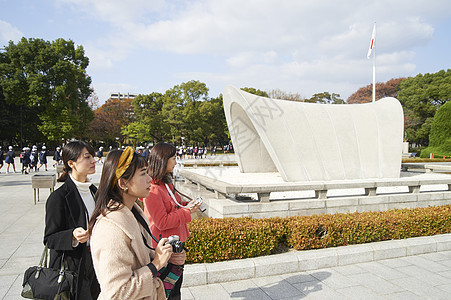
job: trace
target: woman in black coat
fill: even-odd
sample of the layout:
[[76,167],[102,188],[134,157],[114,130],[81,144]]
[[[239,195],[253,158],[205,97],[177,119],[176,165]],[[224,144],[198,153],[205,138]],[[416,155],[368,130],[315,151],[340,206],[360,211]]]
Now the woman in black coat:
[[88,221],[94,209],[94,195],[97,188],[89,182],[87,175],[95,173],[94,149],[88,144],[81,141],[67,143],[63,150],[62,156],[64,164],[64,172],[58,180],[65,183],[50,195],[46,203],[46,209],[44,242],[50,250],[50,267],[60,269],[63,252],[67,260],[69,270],[77,272],[78,276],[76,299],[84,300],[97,299],[100,289],[94,271],[89,245]]

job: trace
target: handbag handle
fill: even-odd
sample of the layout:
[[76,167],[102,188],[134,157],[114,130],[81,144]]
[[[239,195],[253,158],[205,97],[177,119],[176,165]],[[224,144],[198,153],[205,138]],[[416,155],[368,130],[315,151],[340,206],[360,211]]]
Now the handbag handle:
[[48,250],[48,246],[46,242],[44,249],[44,250],[41,256],[40,262],[35,275],[35,277],[37,280],[39,276],[41,271],[43,268],[47,268],[47,262]]
[[46,243],[44,249],[44,250],[41,256],[40,262],[39,265],[42,269],[42,267],[47,267],[47,261],[48,251],[48,247]]

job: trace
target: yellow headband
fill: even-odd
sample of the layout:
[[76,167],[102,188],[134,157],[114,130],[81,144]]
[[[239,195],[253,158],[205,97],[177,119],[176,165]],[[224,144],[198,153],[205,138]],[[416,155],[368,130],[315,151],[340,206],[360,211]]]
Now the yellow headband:
[[133,158],[135,152],[133,148],[128,146],[125,149],[121,155],[115,173],[115,180],[113,183],[113,188],[115,184],[128,168]]

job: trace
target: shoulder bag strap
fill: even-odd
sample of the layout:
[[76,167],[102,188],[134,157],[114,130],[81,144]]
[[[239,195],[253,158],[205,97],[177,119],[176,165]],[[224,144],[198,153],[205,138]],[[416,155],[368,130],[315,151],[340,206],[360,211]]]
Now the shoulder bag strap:
[[[136,219],[147,232],[149,233],[153,240],[157,242],[158,243],[159,241],[151,232],[149,228],[148,224],[143,218],[139,212],[137,211],[135,207],[133,207],[132,210],[131,210]],[[145,242],[146,244],[148,243],[146,242]],[[144,236],[143,237],[144,239]]]

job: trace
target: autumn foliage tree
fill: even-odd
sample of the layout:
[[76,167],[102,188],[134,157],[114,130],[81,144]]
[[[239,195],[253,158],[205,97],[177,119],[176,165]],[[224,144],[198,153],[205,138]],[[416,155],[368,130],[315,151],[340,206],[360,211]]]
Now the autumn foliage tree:
[[132,102],[133,99],[127,98],[122,99],[109,99],[100,107],[94,111],[94,119],[90,124],[89,128],[90,138],[94,140],[101,140],[105,142],[112,142],[119,138],[122,142],[123,138],[121,132],[121,128],[127,125],[133,121],[134,117]]
[[[384,83],[376,83],[376,95],[375,99],[377,100],[381,99],[385,97],[392,97],[397,98],[398,94],[399,86],[402,81],[407,78],[397,78],[395,79],[391,79]],[[363,103],[367,103],[372,102],[372,84],[366,86],[361,88],[351,95],[348,98],[346,102],[349,104]]]

